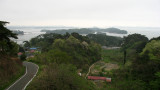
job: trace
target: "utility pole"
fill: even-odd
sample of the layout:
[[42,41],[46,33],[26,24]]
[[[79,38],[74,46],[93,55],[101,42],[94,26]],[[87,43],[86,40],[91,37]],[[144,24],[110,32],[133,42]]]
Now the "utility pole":
[[124,50],[124,66],[126,62],[126,50]]

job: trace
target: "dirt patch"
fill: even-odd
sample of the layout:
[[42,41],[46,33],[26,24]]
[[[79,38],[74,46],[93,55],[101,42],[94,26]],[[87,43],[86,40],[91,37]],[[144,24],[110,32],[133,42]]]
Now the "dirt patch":
[[99,72],[108,71],[112,70],[113,69],[118,69],[119,68],[118,64],[110,63],[105,63],[104,61],[100,61],[94,65],[91,69],[91,74],[99,74]]
[[109,71],[113,69],[118,69],[119,67],[117,64],[107,63],[102,67],[100,67],[106,71]]

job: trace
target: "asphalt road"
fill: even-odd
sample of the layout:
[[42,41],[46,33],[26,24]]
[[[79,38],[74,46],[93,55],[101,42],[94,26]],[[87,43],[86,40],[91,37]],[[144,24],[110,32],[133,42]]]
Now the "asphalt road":
[[8,88],[5,90],[25,90],[25,89],[27,86],[32,80],[36,75],[38,71],[39,68],[38,65],[37,65],[33,63],[24,61],[23,64],[25,67],[26,65],[26,73],[19,79]]

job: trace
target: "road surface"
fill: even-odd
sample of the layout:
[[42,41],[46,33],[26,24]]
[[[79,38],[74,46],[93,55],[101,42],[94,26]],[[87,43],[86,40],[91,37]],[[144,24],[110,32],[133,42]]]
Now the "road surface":
[[38,71],[39,68],[38,65],[37,65],[33,63],[24,61],[23,64],[25,67],[26,65],[26,73],[19,79],[8,88],[5,90],[25,90],[25,89],[27,86],[32,80],[36,75]]
[[87,75],[88,76],[90,72],[92,67],[98,62],[100,61],[98,61],[94,63],[89,67],[88,73],[87,73],[85,78],[87,79]]

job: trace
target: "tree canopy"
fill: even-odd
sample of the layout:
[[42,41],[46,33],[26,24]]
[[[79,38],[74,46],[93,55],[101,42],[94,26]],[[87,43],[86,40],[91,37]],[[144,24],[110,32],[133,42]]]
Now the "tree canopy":
[[112,47],[110,46],[115,47],[121,46],[122,42],[123,39],[121,37],[109,36],[102,34],[88,34],[87,37],[92,40],[96,42],[97,43],[98,43],[103,46],[109,46]]
[[14,47],[13,45],[13,41],[12,43],[11,38],[17,39],[18,38],[17,35],[5,27],[7,23],[8,25],[9,22],[0,21],[0,52],[4,52],[2,53],[6,52]]
[[151,60],[160,60],[160,40],[153,40],[147,44],[143,50],[143,52],[141,52],[141,55],[143,55],[147,52],[150,59]]
[[[126,38],[125,36],[123,40],[122,47],[123,49],[127,49],[133,47],[135,47],[137,45],[141,46],[145,46],[140,44],[143,44],[148,42],[148,38],[146,36],[139,34],[130,34],[132,35],[128,35]],[[143,49],[143,47],[136,47],[139,48]],[[136,44],[136,45],[135,45],[135,44]]]

